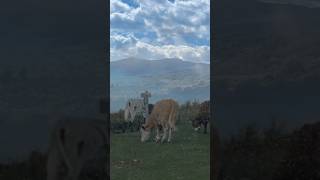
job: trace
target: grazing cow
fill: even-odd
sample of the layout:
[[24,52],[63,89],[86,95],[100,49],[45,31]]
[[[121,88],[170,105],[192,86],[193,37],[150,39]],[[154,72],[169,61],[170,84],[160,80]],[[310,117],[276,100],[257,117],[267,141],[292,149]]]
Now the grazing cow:
[[[149,139],[150,135],[152,129],[155,128],[157,133],[156,138],[156,142],[159,142],[161,138],[161,142],[164,142],[167,137],[167,131],[168,133],[168,142],[170,142],[172,137],[172,131],[175,131],[176,116],[179,106],[177,102],[171,99],[166,99],[164,100],[158,101],[154,106],[153,110],[150,115],[146,121],[146,123],[142,126],[140,130],[141,132],[141,142],[144,142]],[[163,133],[162,138],[160,136],[159,132],[162,127]]]
[[90,179],[105,179],[108,174],[106,165],[108,160],[107,149],[108,138],[107,133],[107,122],[94,119],[65,119],[58,122],[51,133],[47,163],[47,180],[67,180]]
[[198,131],[201,127],[202,125],[204,128],[204,134],[208,133],[207,132],[207,125],[210,119],[210,101],[204,101],[204,102],[200,104],[200,108],[199,113],[193,121],[192,119],[192,125],[195,131]]

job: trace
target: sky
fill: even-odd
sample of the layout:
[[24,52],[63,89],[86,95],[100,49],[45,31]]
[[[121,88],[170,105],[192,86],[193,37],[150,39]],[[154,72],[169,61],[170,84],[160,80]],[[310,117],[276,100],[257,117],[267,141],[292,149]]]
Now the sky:
[[133,57],[153,60],[167,58],[178,58],[186,61],[206,63],[210,63],[210,0],[111,0],[110,9],[110,51],[111,61],[114,61],[126,58]]

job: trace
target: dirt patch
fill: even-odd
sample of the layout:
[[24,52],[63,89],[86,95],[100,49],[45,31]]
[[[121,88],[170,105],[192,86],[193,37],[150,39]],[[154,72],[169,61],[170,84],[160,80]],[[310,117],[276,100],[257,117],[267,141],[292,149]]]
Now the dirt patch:
[[126,168],[130,167],[139,166],[142,164],[142,160],[136,159],[132,159],[130,160],[121,160],[112,162],[112,165],[117,168]]

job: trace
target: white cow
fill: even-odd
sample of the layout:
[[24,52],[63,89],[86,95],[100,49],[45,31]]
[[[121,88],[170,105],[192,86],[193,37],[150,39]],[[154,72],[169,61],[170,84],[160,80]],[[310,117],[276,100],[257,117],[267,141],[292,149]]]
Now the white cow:
[[51,134],[47,164],[47,180],[67,180],[90,179],[106,179],[108,175],[108,171],[106,166],[109,157],[107,149],[108,138],[106,122],[94,119],[70,119],[58,121]]

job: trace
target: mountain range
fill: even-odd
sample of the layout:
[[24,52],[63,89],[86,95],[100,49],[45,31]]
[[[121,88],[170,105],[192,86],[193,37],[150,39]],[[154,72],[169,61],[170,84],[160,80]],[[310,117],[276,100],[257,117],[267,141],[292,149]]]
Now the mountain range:
[[188,62],[178,59],[171,58],[169,59],[151,60],[132,58],[128,58],[123,60],[115,61],[110,63],[110,80],[111,82],[110,87],[111,111],[116,111],[124,107],[124,106],[128,98],[140,98],[140,93],[148,90],[152,95],[149,102],[153,103],[158,100],[166,98],[171,98],[175,99],[179,102],[182,103],[189,100],[197,100],[202,101],[210,98],[210,65],[208,64]]

